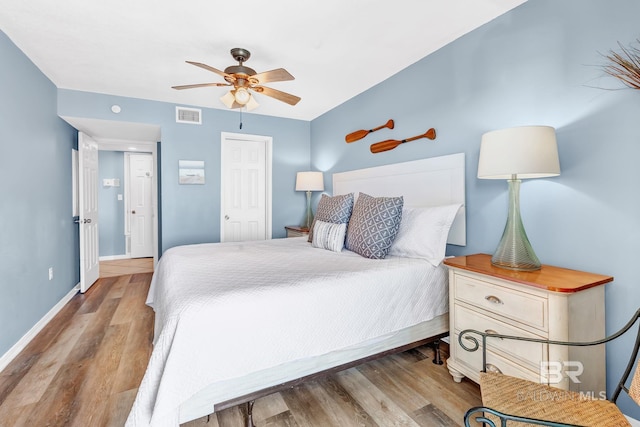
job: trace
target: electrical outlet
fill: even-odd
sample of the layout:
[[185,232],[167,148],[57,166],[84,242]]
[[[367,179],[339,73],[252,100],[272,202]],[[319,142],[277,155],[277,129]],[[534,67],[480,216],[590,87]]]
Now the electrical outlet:
[[50,267],[48,271],[48,275],[50,281],[51,280],[53,279],[53,267]]

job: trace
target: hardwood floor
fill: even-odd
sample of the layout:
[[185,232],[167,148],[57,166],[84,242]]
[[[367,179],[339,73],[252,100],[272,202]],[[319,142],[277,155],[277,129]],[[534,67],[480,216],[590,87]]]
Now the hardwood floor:
[[[76,295],[5,370],[0,373],[0,426],[122,426],[130,410],[150,355],[154,313],[144,303],[151,277],[151,272],[115,277],[102,278],[85,294]],[[257,400],[254,407],[254,421],[258,427],[297,426],[461,426],[464,412],[470,407],[480,404],[479,388],[475,384],[465,380],[460,385],[453,382],[445,366],[432,364],[432,349],[426,346],[381,359]],[[241,427],[243,406],[230,408],[212,416],[208,424],[205,416],[184,426]],[[443,343],[445,358],[447,348]]]
[[130,259],[113,260],[105,261],[100,261],[100,278],[145,273],[153,273],[153,258],[132,258]]

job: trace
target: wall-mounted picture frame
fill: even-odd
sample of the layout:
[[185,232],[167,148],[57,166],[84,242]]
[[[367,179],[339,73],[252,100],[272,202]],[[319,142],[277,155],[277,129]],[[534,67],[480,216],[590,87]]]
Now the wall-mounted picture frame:
[[179,160],[179,184],[190,185],[200,185],[205,184],[205,178],[204,161],[184,160]]

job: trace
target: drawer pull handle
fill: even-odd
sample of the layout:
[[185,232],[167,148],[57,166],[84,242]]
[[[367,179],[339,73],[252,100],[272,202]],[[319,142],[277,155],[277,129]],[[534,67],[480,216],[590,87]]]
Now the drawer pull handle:
[[496,366],[492,364],[488,363],[487,363],[485,367],[487,372],[498,373],[502,374],[502,371]]
[[501,300],[497,297],[493,295],[489,295],[485,297],[486,300],[492,303],[497,304],[503,304],[502,300]]
[[[490,329],[486,329],[485,332],[486,334],[493,335],[499,335],[499,334],[496,330]],[[504,340],[504,338],[499,338],[502,340]]]

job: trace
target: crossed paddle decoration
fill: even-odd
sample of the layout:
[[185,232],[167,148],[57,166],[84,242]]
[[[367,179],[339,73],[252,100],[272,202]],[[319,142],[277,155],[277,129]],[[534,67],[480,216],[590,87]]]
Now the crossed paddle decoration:
[[[378,153],[391,150],[403,143],[410,142],[418,139],[425,138],[432,140],[436,139],[436,133],[434,128],[431,128],[423,134],[401,140],[396,140],[390,139],[375,143],[370,146],[370,151],[373,153]],[[345,136],[345,140],[348,144],[359,140],[365,137],[370,133],[375,132],[384,128],[394,129],[394,122],[391,118],[385,124],[369,130],[357,130]]]

